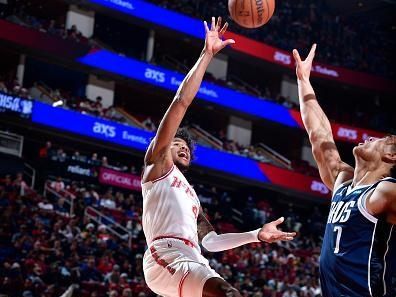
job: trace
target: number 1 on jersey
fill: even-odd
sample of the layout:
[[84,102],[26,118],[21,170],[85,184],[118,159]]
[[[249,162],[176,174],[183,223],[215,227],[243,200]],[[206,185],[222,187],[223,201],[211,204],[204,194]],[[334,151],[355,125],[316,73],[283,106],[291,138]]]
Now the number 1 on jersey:
[[336,235],[336,240],[334,252],[335,254],[339,253],[339,248],[340,242],[342,231],[342,227],[338,226],[335,226],[333,231],[338,233]]

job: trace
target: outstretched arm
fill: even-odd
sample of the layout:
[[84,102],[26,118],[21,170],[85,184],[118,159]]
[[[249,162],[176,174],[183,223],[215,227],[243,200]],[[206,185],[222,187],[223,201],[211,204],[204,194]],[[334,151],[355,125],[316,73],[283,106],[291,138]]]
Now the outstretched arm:
[[[196,63],[184,79],[176,93],[175,97],[164,116],[160,124],[156,135],[146,152],[145,161],[146,166],[153,164],[164,163],[165,171],[171,169],[172,161],[169,148],[189,105],[191,104],[198,91],[206,70],[214,55],[229,44],[234,43],[231,39],[223,41],[222,38],[228,26],[226,22],[221,29],[221,18],[218,19],[216,24],[213,16],[210,30],[205,21],[204,24],[206,33],[205,46],[199,58]],[[151,179],[161,176],[161,172],[157,173]]]
[[232,249],[247,244],[255,242],[265,242],[270,243],[281,240],[292,240],[297,233],[292,232],[283,232],[277,229],[277,226],[284,221],[283,217],[277,220],[264,225],[263,227],[253,231],[241,233],[235,233],[217,234],[212,226],[201,210],[198,217],[198,233],[199,239],[205,249],[211,252],[217,252]]
[[334,190],[337,178],[340,174],[337,184],[349,179],[353,178],[353,168],[342,161],[333,138],[330,122],[317,101],[316,96],[310,81],[310,74],[315,53],[316,47],[316,43],[312,47],[308,56],[303,62],[297,50],[293,50],[293,55],[296,62],[296,70],[301,114],[304,125],[309,137],[312,147],[312,151],[319,168],[320,175],[323,181],[329,189]]

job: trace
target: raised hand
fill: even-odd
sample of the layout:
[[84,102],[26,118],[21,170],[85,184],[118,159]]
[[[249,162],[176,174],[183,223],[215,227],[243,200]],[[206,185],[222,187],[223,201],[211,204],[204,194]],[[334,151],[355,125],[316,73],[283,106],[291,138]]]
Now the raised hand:
[[293,55],[296,62],[296,74],[298,79],[301,80],[305,80],[309,79],[311,70],[312,68],[312,63],[315,55],[316,45],[314,43],[307,57],[304,61],[302,61],[298,52],[295,48],[293,51]]
[[286,241],[292,240],[296,234],[295,232],[285,232],[278,230],[277,226],[283,222],[284,218],[282,216],[281,218],[266,224],[262,227],[258,234],[258,239],[265,242],[270,243],[281,240]]
[[206,36],[205,41],[205,52],[212,55],[216,54],[221,50],[228,45],[236,43],[233,39],[222,40],[223,36],[228,28],[228,23],[226,22],[221,28],[221,24],[222,20],[219,16],[216,23],[216,18],[212,17],[211,26],[210,30],[206,21],[204,23]]

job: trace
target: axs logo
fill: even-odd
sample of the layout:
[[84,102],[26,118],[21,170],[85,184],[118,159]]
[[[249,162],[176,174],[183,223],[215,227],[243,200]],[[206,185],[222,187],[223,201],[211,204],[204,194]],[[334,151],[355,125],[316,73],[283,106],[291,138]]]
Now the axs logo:
[[274,54],[274,60],[281,63],[286,65],[290,65],[292,63],[291,58],[291,56],[287,54],[285,54],[281,52],[276,51]]
[[338,131],[337,130],[337,135],[342,138],[346,138],[350,140],[356,140],[358,137],[358,132],[356,130],[352,129],[344,128],[345,127],[340,127]]
[[321,193],[322,194],[327,194],[329,193],[329,189],[321,182],[320,182],[313,180],[311,184],[311,190],[317,192]]
[[160,83],[164,83],[165,81],[165,73],[164,73],[160,71],[149,68],[146,68],[145,74],[144,74],[147,79],[150,79]]
[[93,128],[93,132],[96,134],[104,135],[105,137],[114,138],[116,135],[116,127],[109,125],[104,124],[99,122],[95,122]]

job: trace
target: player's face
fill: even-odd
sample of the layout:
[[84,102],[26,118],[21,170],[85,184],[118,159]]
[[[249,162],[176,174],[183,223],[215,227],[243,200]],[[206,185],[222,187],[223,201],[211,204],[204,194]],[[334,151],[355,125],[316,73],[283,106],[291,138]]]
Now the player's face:
[[365,143],[360,143],[355,147],[353,151],[355,155],[367,161],[375,161],[382,160],[386,154],[390,153],[394,150],[394,146],[396,143],[396,136],[392,135],[381,138],[377,138],[371,137],[363,142]]
[[190,164],[191,159],[191,155],[190,150],[187,144],[184,140],[179,138],[175,138],[172,142],[171,147],[171,151],[174,164],[180,169],[185,170],[187,170]]

